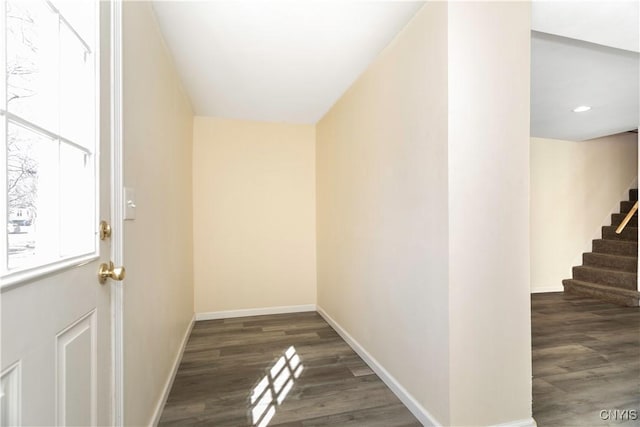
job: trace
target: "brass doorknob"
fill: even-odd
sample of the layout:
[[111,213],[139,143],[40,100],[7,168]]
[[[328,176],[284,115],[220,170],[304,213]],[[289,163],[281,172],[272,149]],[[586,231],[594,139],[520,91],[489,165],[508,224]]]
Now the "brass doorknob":
[[99,268],[98,274],[99,282],[103,284],[110,278],[116,281],[121,281],[125,278],[126,272],[125,267],[114,267],[113,261],[108,263],[102,263]]

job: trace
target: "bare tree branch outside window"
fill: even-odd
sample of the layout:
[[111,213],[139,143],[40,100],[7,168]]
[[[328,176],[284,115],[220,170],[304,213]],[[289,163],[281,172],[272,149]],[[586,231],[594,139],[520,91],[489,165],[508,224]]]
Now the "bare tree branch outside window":
[[3,106],[4,116],[5,186],[7,212],[5,217],[7,258],[0,266],[0,272],[32,268],[95,252],[96,186],[97,165],[95,156],[97,121],[96,116],[97,96],[96,87],[97,79],[96,58],[92,51],[96,42],[97,0],[59,3],[60,10],[47,1],[0,0],[6,25],[2,28],[5,38],[3,53],[6,59],[4,74],[6,93]]
[[[37,183],[38,176],[37,171],[38,165],[31,151],[32,142],[24,138],[20,138],[16,132],[9,130],[7,137],[7,199],[9,220],[20,212],[27,212],[22,225],[29,225],[35,218],[36,211]],[[7,58],[7,108],[21,99],[35,96],[31,83],[34,75],[39,71],[32,58],[20,55]],[[34,38],[35,23],[28,10],[19,8],[7,1],[7,29],[11,36],[21,41],[26,50],[37,54],[37,47],[31,42]]]

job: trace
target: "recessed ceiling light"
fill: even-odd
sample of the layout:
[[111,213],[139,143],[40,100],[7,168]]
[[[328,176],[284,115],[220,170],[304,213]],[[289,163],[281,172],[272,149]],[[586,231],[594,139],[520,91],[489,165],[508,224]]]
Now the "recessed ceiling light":
[[579,106],[573,109],[574,110],[572,111],[577,113],[589,111],[591,108],[590,106],[586,106],[582,105],[583,106]]

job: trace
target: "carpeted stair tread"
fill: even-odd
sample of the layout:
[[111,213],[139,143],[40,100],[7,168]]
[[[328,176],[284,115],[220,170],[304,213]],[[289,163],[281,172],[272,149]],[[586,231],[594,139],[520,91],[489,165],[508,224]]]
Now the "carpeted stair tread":
[[598,284],[633,290],[637,290],[637,273],[585,266],[577,266],[572,269],[574,279]]
[[634,241],[638,242],[638,227],[634,227],[627,225],[620,234],[616,233],[617,226],[602,226],[602,235],[603,239],[614,240]]
[[629,256],[637,256],[638,250],[638,242],[616,240],[600,239],[594,239],[592,245],[592,251],[598,253],[604,253],[616,255]]
[[638,262],[637,257],[625,256],[599,253],[589,252],[583,254],[583,265],[592,267],[609,269],[630,272],[637,272]]
[[[611,215],[611,226],[615,227],[619,226],[626,216],[626,214],[616,213]],[[637,213],[632,216],[632,217],[628,223],[628,226],[634,227],[638,227],[638,215]]]
[[638,189],[630,189],[629,194],[629,200],[620,202],[620,213],[611,214],[611,225],[601,227],[601,239],[592,240],[592,252],[584,253],[582,257],[583,265],[572,267],[572,279],[566,279],[562,281],[565,292],[584,295],[626,306],[640,306],[640,293],[638,289],[638,213],[634,214],[621,233],[617,235],[616,230],[638,199]]
[[631,209],[635,203],[635,201],[621,201],[620,204],[620,213],[624,213],[626,215]]
[[574,279],[565,279],[563,282],[565,292],[589,296],[593,297],[620,305],[636,307],[640,305],[640,292],[633,290],[622,289]]

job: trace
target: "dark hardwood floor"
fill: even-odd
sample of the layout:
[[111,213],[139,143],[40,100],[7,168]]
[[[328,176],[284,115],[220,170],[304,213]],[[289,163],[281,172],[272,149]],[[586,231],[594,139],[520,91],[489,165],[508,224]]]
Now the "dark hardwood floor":
[[[159,425],[254,426],[419,426],[421,425],[386,386],[316,312],[196,322]],[[533,415],[539,426],[604,426],[609,425],[640,426],[640,308],[622,307],[581,296],[549,293],[532,295]]]
[[197,322],[192,332],[159,425],[246,426],[377,426],[384,427],[421,425],[389,389],[317,313],[292,314],[250,317]]
[[532,294],[533,415],[539,427],[554,426],[602,426],[609,425],[640,426],[640,307],[623,307],[582,296],[559,293]]

